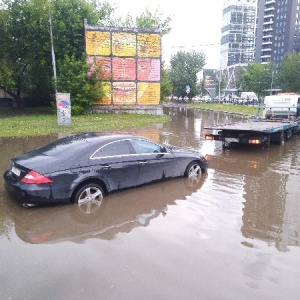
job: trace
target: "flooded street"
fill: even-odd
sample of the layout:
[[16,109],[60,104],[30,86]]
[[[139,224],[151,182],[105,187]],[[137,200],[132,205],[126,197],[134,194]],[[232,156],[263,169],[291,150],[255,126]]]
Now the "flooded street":
[[[204,141],[205,131],[203,127],[241,119],[241,116],[194,109],[171,107],[164,110],[173,118],[170,122],[147,128],[132,131],[160,142],[197,150],[206,156],[209,162],[209,169],[197,186],[191,188],[183,178],[129,190],[107,196],[100,208],[87,214],[74,205],[25,209],[4,191],[2,175],[0,179],[0,280],[1,284],[0,299],[68,299],[170,299],[174,300],[191,299],[284,299],[295,300],[300,298],[300,203],[299,197],[300,175],[300,135],[293,137],[282,145],[273,145],[263,148],[245,148],[223,149],[220,142]],[[58,136],[31,138],[0,138],[1,159],[0,168],[2,174],[7,167],[11,157],[54,140]]]

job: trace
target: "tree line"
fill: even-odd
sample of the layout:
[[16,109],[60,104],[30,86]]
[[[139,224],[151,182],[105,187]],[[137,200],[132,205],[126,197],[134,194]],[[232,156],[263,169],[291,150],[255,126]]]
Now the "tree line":
[[281,65],[277,66],[271,61],[265,64],[262,64],[254,62],[249,64],[246,69],[242,68],[237,69],[236,80],[238,90],[243,91],[251,91],[255,92],[259,99],[275,91],[298,93],[300,92],[300,53],[293,53],[285,55],[285,56]]
[[[165,17],[157,10],[153,12],[146,8],[140,16],[133,18],[129,15],[123,19],[115,16],[116,7],[105,1],[87,0],[1,0],[0,9],[0,88],[10,96],[15,106],[30,105],[48,105],[53,101],[56,90],[60,92],[71,92],[72,112],[78,114],[85,112],[91,105],[103,95],[103,90],[101,82],[101,74],[98,69],[86,76],[91,67],[86,61],[84,31],[84,20],[86,19],[90,25],[101,26],[115,26],[149,28],[161,26],[163,35],[171,31],[170,23],[171,17]],[[162,77],[165,81],[162,85],[163,95],[170,92],[170,85],[167,72],[162,64]],[[54,76],[53,55],[55,52],[55,66],[57,76]],[[54,51],[50,50],[54,44]]]
[[[90,66],[86,61],[84,31],[84,19],[88,20],[89,24],[97,26],[113,26],[147,28],[162,27],[162,36],[172,31],[171,25],[171,16],[166,16],[157,9],[152,13],[147,7],[140,15],[134,18],[128,14],[123,20],[115,15],[116,7],[105,1],[87,0],[3,0],[0,4],[0,88],[11,96],[14,106],[31,105],[49,105],[55,97],[56,90],[71,93],[72,113],[79,114],[86,112],[89,107],[104,94],[101,82],[101,72],[95,70],[87,76]],[[265,64],[251,63],[246,69],[240,68],[236,74],[238,89],[242,91],[253,91],[260,97],[264,96],[270,89],[278,88],[290,92],[300,92],[300,83],[298,79],[300,72],[300,54],[295,53],[286,55],[280,68],[271,63]],[[201,93],[201,84],[196,76],[205,67],[205,56],[203,52],[189,51],[191,52],[180,51],[171,57],[169,67],[162,61],[161,68],[161,101],[171,94],[182,97],[187,95],[187,86],[189,98]],[[57,78],[53,77],[53,66],[51,48],[54,44],[57,73]],[[52,31],[53,43],[50,38]]]

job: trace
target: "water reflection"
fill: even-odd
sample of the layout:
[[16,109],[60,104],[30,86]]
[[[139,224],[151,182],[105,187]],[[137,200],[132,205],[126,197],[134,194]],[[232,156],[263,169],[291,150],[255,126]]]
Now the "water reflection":
[[217,185],[222,187],[229,186],[236,191],[240,191],[244,199],[244,203],[241,232],[249,241],[243,244],[249,247],[253,247],[256,240],[262,240],[282,251],[287,251],[289,246],[299,246],[300,238],[299,240],[300,229],[298,220],[300,220],[300,206],[297,200],[297,188],[299,181],[299,155],[296,148],[300,141],[296,137],[284,145],[267,148],[251,149],[246,148],[232,149],[224,151],[215,155],[208,155],[210,168],[214,169],[213,178]]
[[[181,147],[188,143],[191,148],[197,149],[207,156],[209,163],[209,168],[213,170],[212,175],[212,190],[224,192],[224,198],[228,198],[231,194],[238,193],[243,194],[244,204],[241,231],[247,242],[242,242],[245,246],[252,247],[256,240],[262,240],[282,251],[287,251],[289,246],[299,246],[300,240],[300,203],[297,196],[297,187],[299,183],[299,139],[299,135],[294,137],[281,146],[274,145],[268,148],[242,147],[223,150],[221,142],[204,141],[204,135],[208,132],[202,127],[234,122],[248,118],[239,115],[203,110],[180,108],[176,114],[173,109],[167,112],[173,116],[173,122],[163,128],[166,132],[173,132],[165,135],[173,137],[179,134],[178,139],[171,139],[171,143],[179,143]],[[185,118],[189,119],[188,123],[184,122]],[[184,125],[188,124],[188,132]]]
[[82,210],[78,206],[70,205],[51,207],[44,207],[25,209],[11,199],[7,199],[6,207],[10,218],[14,223],[15,230],[18,237],[27,243],[56,243],[66,241],[72,241],[78,243],[82,243],[87,239],[93,238],[112,239],[120,232],[129,232],[133,229],[139,226],[148,226],[151,220],[161,215],[167,215],[169,205],[175,205],[177,200],[184,200],[203,185],[205,179],[205,175],[200,178],[200,180],[197,185],[191,185],[187,178],[176,179],[165,182],[130,190],[125,191],[105,197],[101,205],[98,209],[88,213]]
[[[160,142],[191,148],[199,151],[209,159],[208,174],[201,179],[200,185],[190,190],[183,179],[174,180],[129,190],[108,196],[99,208],[90,214],[85,214],[75,205],[26,209],[9,197],[3,189],[3,180],[0,176],[0,244],[2,257],[0,261],[2,288],[0,294],[0,299],[20,299],[25,297],[35,299],[94,299],[100,296],[104,299],[125,299],[154,298],[179,300],[184,299],[295,299],[299,299],[300,203],[299,199],[300,163],[300,136],[295,136],[282,146],[272,145],[268,148],[244,148],[223,150],[221,142],[204,141],[205,131],[203,127],[217,123],[236,121],[241,117],[207,110],[180,108],[165,108],[166,113],[172,116],[172,121],[165,124],[131,130]],[[0,165],[2,173],[7,166],[10,157],[52,141],[59,136],[48,136],[35,138],[0,139],[1,160]]]
[[[281,251],[287,251],[290,246],[299,246],[300,240],[300,203],[298,195],[300,168],[299,136],[295,136],[281,146],[273,145],[263,148],[253,148],[243,147],[223,150],[221,143],[216,141],[205,141],[204,136],[207,132],[202,127],[237,121],[243,117],[236,115],[197,109],[191,109],[184,107],[165,108],[165,113],[173,117],[171,122],[146,128],[136,129],[131,131],[148,137],[162,143],[167,143],[196,150],[205,155],[209,161],[209,173],[206,181],[211,197],[215,197],[215,201],[229,201],[236,196],[238,200],[231,209],[242,212],[240,229],[242,237],[238,243],[248,247],[255,247],[256,241],[263,241]],[[137,226],[149,224],[150,220],[163,213],[169,205],[174,204],[177,199],[184,199],[192,192],[198,190],[188,191],[181,180],[133,190],[110,196],[92,218],[82,217],[77,208],[72,206],[26,210],[9,198],[3,188],[3,181],[1,175],[0,184],[0,235],[7,236],[14,226],[19,237],[26,242],[51,242],[69,239],[80,242],[92,236],[96,236],[107,239],[111,239],[119,232],[128,232]],[[59,136],[54,135],[45,137],[29,138],[0,138],[1,154],[0,168],[3,172],[8,164],[10,157],[42,145],[55,139]],[[52,221],[54,217],[58,220],[54,225]],[[200,208],[195,207],[195,211]]]

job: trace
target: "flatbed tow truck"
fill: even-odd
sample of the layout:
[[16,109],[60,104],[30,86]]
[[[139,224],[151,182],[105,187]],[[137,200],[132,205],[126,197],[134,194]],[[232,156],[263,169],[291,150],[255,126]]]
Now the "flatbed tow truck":
[[[295,134],[300,133],[300,108],[299,110],[300,94],[296,105],[288,106],[278,105],[280,106],[259,106],[255,117],[244,121],[237,122],[220,125],[215,125],[208,127],[204,127],[204,129],[213,130],[213,134],[205,134],[205,140],[214,140],[223,142],[223,147],[228,147],[239,144],[266,145],[283,143],[285,139],[289,139]],[[259,117],[260,111],[263,110],[263,117]],[[288,101],[281,101],[280,104],[285,103],[289,104]]]

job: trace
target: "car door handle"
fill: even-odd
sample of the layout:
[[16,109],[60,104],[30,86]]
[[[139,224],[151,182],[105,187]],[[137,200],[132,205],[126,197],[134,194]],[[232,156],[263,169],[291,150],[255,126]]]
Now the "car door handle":
[[103,169],[110,169],[112,167],[109,165],[104,165],[100,168]]
[[140,161],[139,164],[141,165],[145,165],[149,163],[146,161]]

